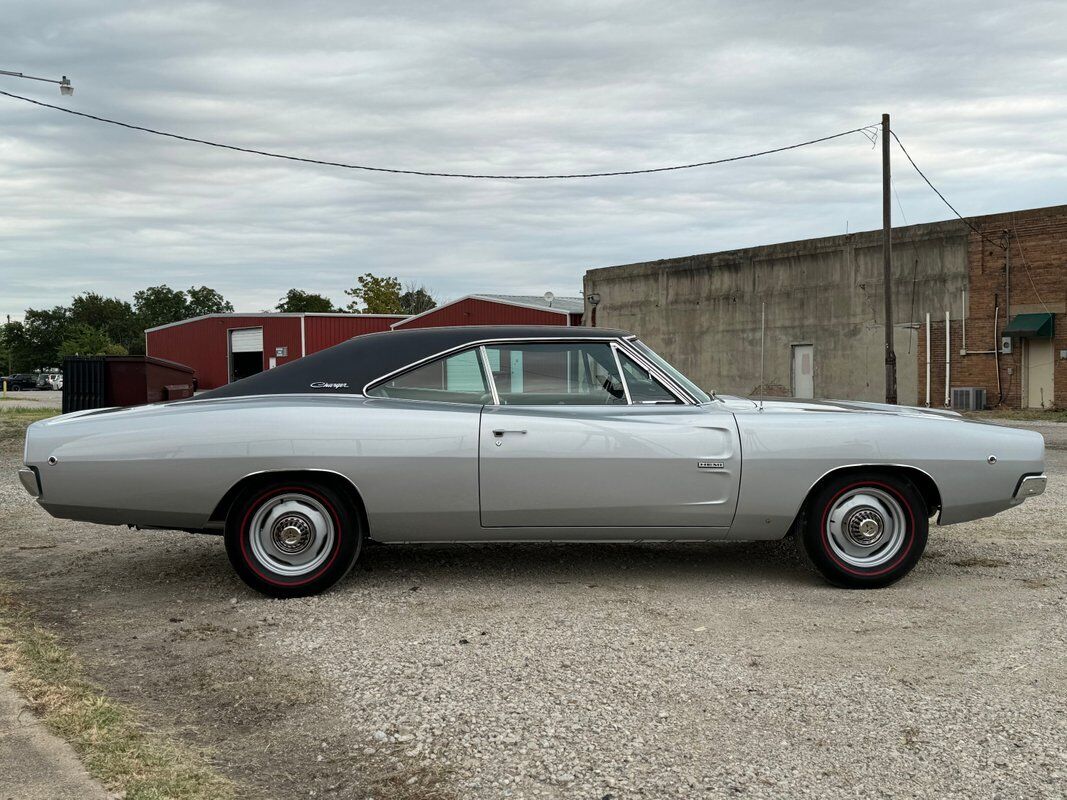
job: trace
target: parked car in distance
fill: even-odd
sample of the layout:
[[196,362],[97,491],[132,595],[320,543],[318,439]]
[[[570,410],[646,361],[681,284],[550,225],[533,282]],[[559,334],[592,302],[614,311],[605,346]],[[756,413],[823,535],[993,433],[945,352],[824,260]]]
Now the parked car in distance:
[[36,388],[39,390],[61,390],[63,386],[63,375],[59,372],[42,372],[37,376]]
[[6,382],[8,391],[16,391],[33,390],[37,388],[38,375],[35,373],[20,373],[1,378],[0,381]]
[[793,534],[807,560],[832,584],[853,588],[882,588],[909,573],[924,552],[931,518],[943,525],[994,515],[1045,491],[1044,442],[1041,434],[966,420],[954,412],[867,403],[721,397],[703,391],[636,337],[623,331],[578,327],[465,327],[420,329],[370,334],[189,399],[131,408],[83,411],[36,422],[28,428],[21,483],[52,516],[101,523],[222,534],[232,567],[251,587],[278,598],[317,593],[339,581],[360,557],[364,543],[775,540]]

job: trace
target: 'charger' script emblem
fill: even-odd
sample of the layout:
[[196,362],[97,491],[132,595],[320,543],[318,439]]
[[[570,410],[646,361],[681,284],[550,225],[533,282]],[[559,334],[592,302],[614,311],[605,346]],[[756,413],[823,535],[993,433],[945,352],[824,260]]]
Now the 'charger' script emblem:
[[329,389],[348,388],[348,383],[336,383],[324,382],[318,381],[320,382],[314,382],[310,384],[311,388],[321,389],[325,388]]

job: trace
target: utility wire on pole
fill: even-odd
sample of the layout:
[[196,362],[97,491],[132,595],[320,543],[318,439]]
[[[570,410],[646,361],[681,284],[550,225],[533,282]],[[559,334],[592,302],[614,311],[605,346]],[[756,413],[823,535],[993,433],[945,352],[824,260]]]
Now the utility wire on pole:
[[610,171],[546,174],[494,174],[404,169],[365,165],[318,159],[268,151],[234,145],[163,131],[77,111],[0,90],[0,95],[71,115],[144,133],[228,150],[278,159],[355,170],[432,177],[499,180],[540,180],[596,178],[655,173],[693,169],[744,160],[796,149],[875,129],[877,125],[867,125],[797,143],[746,154],[699,162],[658,167]]
[[883,233],[883,258],[885,361],[885,401],[889,404],[897,404],[896,356],[894,348],[893,335],[892,280],[891,230],[892,226],[891,213],[890,119],[890,114],[883,114],[881,125],[882,155]]

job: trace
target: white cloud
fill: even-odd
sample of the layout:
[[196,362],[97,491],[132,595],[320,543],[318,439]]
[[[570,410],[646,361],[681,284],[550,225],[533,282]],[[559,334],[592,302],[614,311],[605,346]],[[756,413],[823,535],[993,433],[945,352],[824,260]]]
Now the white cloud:
[[[781,145],[875,121],[886,110],[914,157],[964,214],[1061,203],[1067,160],[1060,142],[1067,77],[1067,10],[1059,3],[1023,2],[977,11],[970,2],[896,3],[881,8],[842,2],[621,2],[509,4],[388,3],[359,8],[349,2],[156,4],[40,0],[6,5],[3,68],[73,78],[76,95],[63,99],[47,85],[0,78],[2,88],[82,110],[194,136],[315,157],[403,168],[515,172],[606,170],[698,161]],[[59,303],[86,289],[127,297],[146,284],[207,284],[222,290],[241,311],[268,308],[291,286],[329,293],[338,302],[357,274],[370,270],[425,282],[446,297],[473,291],[577,293],[586,268],[877,227],[880,222],[879,155],[861,135],[747,162],[684,172],[582,181],[482,183],[364,173],[280,162],[137,134],[0,98],[0,238],[0,314]],[[910,222],[941,219],[950,214],[897,155],[895,185]]]

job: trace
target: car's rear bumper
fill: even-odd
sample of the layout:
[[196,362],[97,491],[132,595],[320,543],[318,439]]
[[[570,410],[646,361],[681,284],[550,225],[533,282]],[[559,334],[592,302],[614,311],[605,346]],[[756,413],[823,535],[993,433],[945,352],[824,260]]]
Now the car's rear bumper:
[[35,498],[40,497],[41,493],[40,486],[37,474],[35,470],[28,467],[18,469],[18,476],[21,483],[28,493]]
[[1043,494],[1045,491],[1047,483],[1047,476],[1043,475],[1028,475],[1021,478],[1015,492],[1014,497],[1015,501],[1021,501],[1025,499]]

